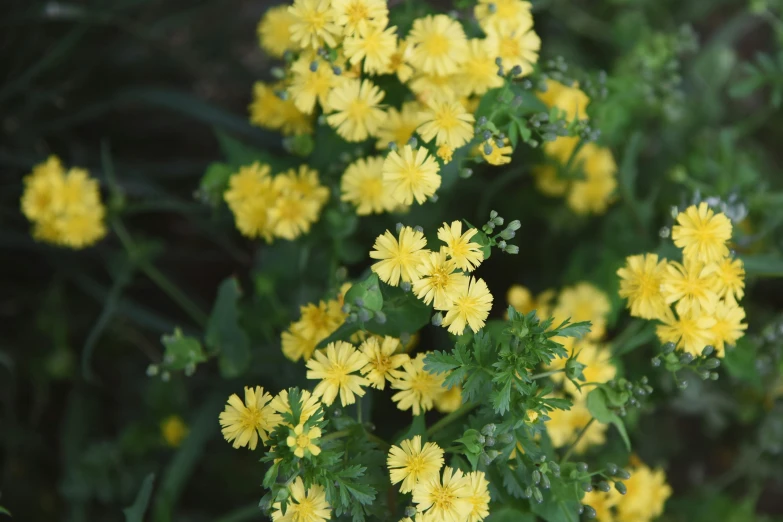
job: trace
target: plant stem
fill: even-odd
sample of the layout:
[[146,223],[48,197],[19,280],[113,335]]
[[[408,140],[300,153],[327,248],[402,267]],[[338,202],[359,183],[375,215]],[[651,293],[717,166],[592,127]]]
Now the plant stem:
[[357,397],[356,401],[357,417],[357,421],[361,426],[362,422],[362,409],[361,398]]
[[208,316],[203,312],[172,282],[161,272],[154,266],[147,262],[143,262],[139,267],[151,280],[186,312],[199,326],[203,327],[207,325]]
[[569,459],[576,447],[579,442],[589,428],[595,420],[595,418],[591,418],[589,422],[581,429],[573,443],[569,447],[561,460],[561,465],[566,463]]
[[426,435],[430,437],[445,427],[467,414],[479,405],[477,403],[465,403],[458,409],[442,418],[426,430]]
[[351,433],[351,429],[345,429],[337,431],[328,434],[320,439],[322,442],[326,441],[335,440],[347,436]]
[[535,380],[543,378],[559,373],[565,372],[565,370],[563,369],[559,369],[557,370],[553,370],[540,373],[532,375],[530,378],[531,380]]

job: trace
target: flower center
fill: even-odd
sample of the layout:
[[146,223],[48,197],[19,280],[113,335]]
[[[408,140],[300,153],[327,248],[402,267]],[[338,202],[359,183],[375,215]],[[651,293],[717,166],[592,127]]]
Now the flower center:
[[438,508],[445,510],[449,510],[452,508],[455,498],[455,497],[451,489],[445,486],[440,486],[435,488],[433,492],[433,504]]
[[241,422],[242,428],[245,430],[251,430],[256,429],[261,426],[262,416],[260,411],[255,407],[249,407],[245,409],[242,415]]
[[369,19],[369,12],[366,5],[362,1],[358,1],[350,4],[346,10],[346,14],[349,19],[349,23],[350,23],[355,25],[364,20]]
[[501,57],[506,58],[516,58],[519,54],[519,45],[516,39],[512,36],[509,36],[501,38],[499,46],[499,53]]
[[367,102],[360,99],[358,99],[353,101],[347,111],[352,119],[360,120],[365,118],[369,112],[370,108]]
[[449,41],[444,34],[435,33],[430,35],[422,44],[426,53],[432,56],[441,56],[449,53]]
[[452,111],[448,110],[444,110],[439,112],[436,116],[436,121],[439,126],[444,129],[451,129],[455,127],[459,124],[459,120]]
[[310,439],[308,435],[304,433],[301,434],[296,437],[296,443],[298,447],[305,448],[307,448],[310,444]]

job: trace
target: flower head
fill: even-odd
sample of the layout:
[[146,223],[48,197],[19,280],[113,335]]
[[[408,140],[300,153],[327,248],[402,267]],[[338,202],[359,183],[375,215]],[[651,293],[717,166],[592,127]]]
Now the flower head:
[[331,92],[347,80],[344,76],[335,74],[331,65],[326,61],[306,56],[302,56],[290,66],[291,78],[287,91],[295,107],[304,114],[313,114],[317,102],[325,112],[330,110],[329,99]]
[[356,34],[345,39],[343,46],[346,58],[354,65],[364,61],[363,70],[369,74],[381,74],[385,72],[391,59],[397,48],[396,27],[385,28],[377,25],[363,25]]
[[670,312],[662,320],[663,324],[657,326],[656,331],[657,336],[663,343],[670,342],[675,343],[676,346],[696,356],[700,354],[705,346],[711,344],[714,336],[711,329],[716,325],[716,319],[711,315],[707,315],[698,307],[693,307],[687,313],[675,315]]
[[321,380],[312,392],[316,396],[321,397],[324,404],[328,406],[333,403],[339,393],[341,405],[346,406],[355,402],[355,395],[362,396],[366,393],[363,387],[368,385],[368,381],[356,373],[368,363],[367,358],[350,344],[341,340],[333,343],[329,343],[326,348],[315,352],[314,357],[307,362],[307,378]]
[[563,289],[559,296],[557,304],[552,312],[558,323],[570,318],[572,323],[584,321],[590,321],[592,324],[590,333],[585,338],[596,340],[602,338],[606,329],[607,316],[611,309],[610,301],[607,295],[592,284],[585,282],[581,282],[574,286]]
[[468,491],[467,500],[471,507],[467,522],[478,522],[485,519],[489,514],[490,495],[488,490],[489,482],[486,480],[484,471],[475,471],[467,474],[466,478],[468,482]]
[[676,309],[679,314],[687,313],[692,307],[699,307],[709,314],[717,304],[718,296],[713,290],[715,283],[713,278],[707,273],[703,264],[693,260],[687,261],[684,265],[677,262],[670,262],[665,269],[661,290],[667,304],[676,303]]
[[513,29],[519,27],[526,27],[532,25],[531,2],[520,0],[478,0],[474,10],[474,14],[484,32],[499,28],[506,28]]
[[415,150],[410,145],[406,145],[399,150],[392,150],[386,158],[383,168],[383,179],[395,201],[406,206],[413,203],[414,199],[420,204],[424,203],[427,198],[435,194],[441,183],[438,164],[434,157],[430,156],[426,148],[422,147]]
[[462,387],[461,385],[455,384],[450,388],[443,391],[435,400],[435,408],[442,413],[450,413],[455,411],[463,405]]
[[386,150],[392,142],[398,147],[404,147],[413,135],[421,123],[422,119],[422,113],[420,103],[413,101],[403,103],[399,111],[392,106],[387,109],[385,118],[377,130],[376,134],[378,138],[377,145],[378,149]]
[[723,356],[725,348],[725,346],[734,346],[739,339],[744,336],[744,332],[748,325],[742,321],[746,318],[745,310],[732,299],[718,301],[713,316],[716,322],[711,328],[712,340],[718,356]]
[[508,73],[515,67],[520,67],[520,72],[516,76],[525,76],[533,72],[533,66],[538,60],[538,55],[541,45],[540,38],[533,29],[533,17],[527,17],[517,26],[502,26],[489,29],[487,37],[487,44],[493,55],[501,58],[504,70]]
[[714,263],[707,265],[703,271],[704,275],[712,275],[715,283],[715,290],[718,296],[722,298],[732,298],[739,301],[744,295],[744,286],[745,272],[742,260],[726,257]]
[[429,142],[435,139],[437,145],[447,145],[453,149],[459,148],[470,141],[474,135],[473,126],[475,118],[467,112],[462,104],[456,102],[432,102],[424,113],[422,123],[418,130],[424,140]]
[[257,29],[260,45],[270,56],[278,58],[283,56],[284,53],[289,50],[294,50],[296,46],[291,37],[291,26],[298,21],[297,17],[289,11],[288,6],[284,5],[280,5],[269,8],[259,22]]
[[331,509],[326,497],[324,488],[318,484],[314,484],[306,489],[302,477],[296,477],[289,489],[289,497],[284,515],[279,502],[273,503],[272,522],[325,522],[331,519]]
[[464,83],[470,94],[482,95],[491,89],[503,86],[503,80],[497,73],[498,67],[495,61],[495,57],[488,46],[486,39],[473,38],[469,40],[465,62],[462,65],[459,75],[460,80]]
[[373,249],[369,254],[370,258],[381,260],[371,266],[372,271],[376,273],[382,281],[396,287],[400,281],[409,282],[416,281],[420,277],[419,267],[426,243],[423,233],[407,226],[400,228],[398,240],[387,230],[384,234],[377,237]]
[[566,113],[566,120],[571,121],[577,119],[581,120],[587,119],[586,108],[590,101],[589,97],[581,90],[579,89],[578,84],[574,86],[567,86],[554,80],[549,79],[546,83],[547,90],[539,93],[538,96],[544,104],[550,107],[556,107]]
[[416,435],[411,439],[403,440],[399,446],[392,446],[388,453],[387,464],[389,470],[391,483],[396,484],[401,482],[400,493],[410,493],[416,485],[422,481],[437,477],[444,462],[444,451],[435,443],[429,442],[422,445],[421,435]]
[[341,180],[341,200],[349,202],[356,206],[356,214],[361,215],[367,215],[373,213],[381,213],[391,211],[396,207],[397,203],[384,188],[383,177],[383,169],[384,159],[381,155],[373,157],[360,158],[348,166]]
[[171,415],[162,421],[160,427],[162,435],[167,445],[171,447],[178,447],[182,441],[188,434],[188,427],[179,415]]
[[361,372],[373,388],[384,390],[387,379],[390,383],[402,377],[403,372],[398,369],[410,359],[406,353],[395,353],[401,350],[400,340],[386,335],[380,341],[378,337],[372,336],[363,341],[359,348],[368,360],[367,364],[362,368]]
[[587,214],[591,213],[598,214],[605,212],[608,206],[612,201],[612,197],[617,185],[616,175],[617,167],[610,150],[588,142],[582,146],[574,161],[575,165],[581,165],[585,179],[579,179],[572,182],[567,197],[567,203],[574,212],[580,214]]
[[467,520],[473,508],[473,504],[467,500],[471,494],[470,483],[461,470],[455,470],[449,467],[444,467],[442,478],[438,475],[419,482],[413,489],[413,501],[419,513],[425,513],[434,520],[445,522],[461,522]]
[[[503,147],[498,147],[496,142],[489,140],[480,146],[481,154],[485,161],[492,165],[498,166],[510,163],[511,161],[511,155],[513,152],[513,148],[509,145],[509,141],[507,138],[503,140]],[[487,150],[491,150],[488,155]]]
[[332,8],[334,12],[336,23],[340,26],[344,28],[344,34],[349,37],[367,26],[384,28],[388,22],[388,8],[386,0],[331,0]]
[[443,225],[438,231],[438,238],[446,244],[445,250],[447,255],[456,263],[457,267],[466,272],[470,272],[479,266],[484,259],[484,255],[479,244],[470,240],[479,232],[475,228],[471,228],[462,233],[462,222],[455,220],[451,224],[443,223]]
[[613,488],[608,492],[604,492],[597,489],[587,492],[582,499],[582,503],[591,507],[595,510],[596,514],[595,519],[601,522],[616,522],[613,509],[621,499],[622,495]]
[[673,491],[667,483],[663,470],[653,470],[643,464],[630,470],[631,477],[625,483],[627,491],[619,500],[617,505],[618,519],[622,521],[651,520],[655,519],[663,513],[664,504]]
[[412,408],[414,416],[433,409],[434,402],[444,391],[442,386],[445,376],[429,373],[424,368],[424,359],[427,354],[419,353],[416,358],[410,360],[403,365],[404,374],[398,379],[391,383],[392,389],[401,390],[393,395],[392,400],[397,403],[399,409],[404,411]]
[[698,207],[693,205],[677,216],[678,225],[673,226],[672,237],[675,245],[683,250],[683,256],[689,258],[706,263],[716,262],[728,256],[729,252],[726,242],[731,238],[732,227],[730,220],[722,213],[717,214],[710,208],[706,202],[701,202]]
[[556,294],[554,290],[548,289],[534,297],[528,288],[521,285],[512,285],[507,292],[506,299],[509,305],[514,307],[519,313],[526,314],[536,309],[538,317],[550,317],[551,303]]
[[268,439],[268,435],[281,421],[281,417],[269,406],[272,396],[259,386],[254,388],[245,387],[245,397],[244,404],[235,393],[230,396],[224,410],[220,415],[219,419],[224,437],[229,442],[233,441],[233,448],[248,446],[252,451],[256,448],[259,438],[264,442]]
[[655,319],[663,317],[668,309],[661,288],[667,265],[665,260],[659,261],[658,254],[646,254],[627,257],[625,266],[617,270],[617,275],[621,278],[619,293],[620,297],[626,298],[632,315],[646,319]]
[[293,100],[288,97],[284,100],[281,95],[285,88],[282,84],[270,85],[260,82],[255,82],[253,90],[253,100],[249,107],[251,123],[264,128],[281,131],[285,135],[295,135],[308,134],[312,132],[313,119],[311,115],[300,112]]
[[287,445],[293,450],[295,456],[302,458],[307,454],[315,456],[319,455],[321,451],[320,447],[316,445],[316,441],[321,437],[321,430],[317,427],[312,427],[305,431],[304,424],[300,423],[290,431],[291,433],[286,440]]
[[[611,361],[611,351],[606,347],[587,340],[572,342],[569,350],[569,356],[576,354],[577,360],[586,367],[582,370],[585,383],[606,383],[616,376],[616,368]],[[575,396],[586,395],[586,391],[580,391],[571,380],[566,378],[565,373],[558,373],[551,376],[555,382],[563,383],[566,391]],[[568,358],[560,358],[552,362],[551,369],[564,369]]]
[[[294,423],[303,424],[317,413],[321,405],[321,401],[308,390],[301,390],[299,398],[298,411],[299,409],[299,417],[294,419]],[[290,403],[289,391],[284,389],[276,396],[272,400],[269,405],[275,412],[281,415],[281,424],[283,414],[293,415],[293,410]],[[289,427],[294,427],[290,424]]]
[[382,123],[386,113],[378,106],[384,96],[384,92],[368,80],[351,79],[344,82],[332,91],[328,99],[328,103],[333,113],[327,117],[327,123],[336,129],[338,134],[346,140],[352,142],[362,141],[375,134]]
[[431,15],[414,20],[413,25],[408,37],[408,42],[411,47],[409,61],[414,68],[425,73],[444,75],[458,72],[459,67],[465,59],[465,53],[467,49],[467,39],[461,24],[446,15],[440,14],[438,15]]
[[469,284],[460,294],[455,297],[452,306],[447,309],[442,324],[451,334],[460,335],[464,332],[465,327],[469,326],[474,333],[484,326],[487,317],[492,307],[493,297],[483,279],[476,279],[471,277]]
[[330,0],[294,0],[293,4],[288,9],[294,19],[290,26],[291,39],[303,48],[311,47],[313,51],[324,44],[334,48],[337,44],[335,37],[341,33],[340,29],[335,22],[335,12],[330,4]]
[[447,250],[443,247],[437,252],[430,252],[423,255],[421,259],[421,263],[418,270],[420,278],[413,282],[413,292],[426,304],[432,304],[436,309],[445,310],[452,306],[455,298],[467,290],[468,278],[463,274],[456,271],[457,265],[455,261],[447,257]]

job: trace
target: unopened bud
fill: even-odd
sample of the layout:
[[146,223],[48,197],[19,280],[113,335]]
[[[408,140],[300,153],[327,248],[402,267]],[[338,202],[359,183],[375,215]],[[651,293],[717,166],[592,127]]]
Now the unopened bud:
[[432,316],[431,320],[431,324],[434,326],[442,326],[443,316],[441,312],[437,312]]
[[615,488],[621,495],[625,495],[627,493],[627,489],[624,483],[619,481],[614,483]]
[[493,436],[497,428],[495,424],[490,423],[484,426],[481,431],[482,434],[488,436]]
[[721,364],[719,359],[713,358],[707,360],[704,364],[704,368],[711,370],[714,369],[718,368]]
[[519,230],[521,227],[521,222],[518,220],[512,220],[507,226],[506,228],[513,231]]
[[519,247],[516,245],[507,245],[505,249],[505,253],[510,254],[518,254],[519,252]]
[[693,360],[693,355],[690,353],[686,352],[681,355],[679,359],[680,363],[685,364],[690,364]]
[[385,315],[382,311],[379,311],[375,312],[375,319],[378,324],[385,324],[387,319]]
[[708,345],[703,348],[702,353],[703,356],[707,357],[713,353],[714,352],[714,348],[712,345]]

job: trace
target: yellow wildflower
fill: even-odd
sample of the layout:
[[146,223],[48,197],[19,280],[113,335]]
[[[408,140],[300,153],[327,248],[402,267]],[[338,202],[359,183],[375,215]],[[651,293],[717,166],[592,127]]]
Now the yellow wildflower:
[[228,442],[233,441],[233,448],[248,446],[252,451],[256,448],[259,438],[264,442],[268,439],[268,435],[281,421],[281,417],[269,406],[272,396],[259,386],[254,388],[245,387],[245,397],[244,404],[235,393],[230,396],[224,411],[220,414],[219,419],[224,437]]
[[287,92],[296,108],[303,113],[308,115],[313,113],[317,102],[325,112],[330,110],[329,100],[331,92],[347,80],[343,75],[336,75],[330,63],[321,59],[303,55],[291,65],[291,80]]
[[326,497],[324,488],[320,485],[314,484],[306,489],[301,477],[296,477],[289,489],[289,496],[287,502],[285,515],[283,514],[280,502],[275,502],[272,506],[273,510],[272,517],[272,522],[325,522],[331,519],[331,509]]
[[443,471],[442,479],[437,475],[421,481],[413,488],[413,501],[419,513],[427,513],[425,518],[445,522],[461,522],[467,520],[474,506],[468,500],[471,494],[470,483],[461,470],[445,467]]
[[617,274],[621,279],[620,284],[619,295],[628,300],[628,305],[632,316],[648,319],[655,319],[662,318],[668,310],[661,288],[665,275],[667,264],[665,260],[659,261],[658,254],[645,254],[641,255],[629,256],[626,260],[626,265],[622,268],[618,269]]
[[617,506],[618,520],[624,522],[651,522],[663,513],[665,501],[672,495],[672,488],[667,484],[664,472],[659,469],[653,470],[643,464],[629,470],[631,475],[630,479],[624,482],[627,490],[626,494],[620,497]]
[[444,143],[437,148],[436,155],[446,164],[452,161],[454,149]]
[[725,346],[734,346],[739,338],[743,337],[748,325],[742,322],[746,316],[744,309],[731,299],[718,301],[713,316],[716,323],[709,329],[712,336],[712,342],[716,350],[716,354],[721,358],[724,354]]
[[604,336],[606,328],[606,320],[611,308],[608,296],[592,284],[585,282],[581,282],[574,286],[563,289],[560,294],[553,312],[557,324],[569,318],[572,323],[586,321],[590,321],[592,325],[591,330],[587,335],[588,339],[598,340]]
[[462,222],[455,220],[450,224],[444,223],[438,231],[438,238],[446,244],[445,251],[448,256],[455,262],[458,268],[466,272],[471,272],[480,265],[484,259],[484,255],[481,249],[481,245],[471,240],[478,232],[476,228],[471,228],[462,233]]
[[475,118],[465,110],[464,106],[458,102],[432,102],[424,112],[422,124],[417,130],[427,143],[434,139],[437,145],[447,145],[453,149],[457,149],[471,140],[474,134],[473,125]]
[[422,119],[420,103],[414,102],[404,102],[399,110],[393,107],[388,108],[383,121],[377,130],[376,134],[378,138],[376,148],[386,150],[391,143],[395,143],[397,147],[402,147],[406,145],[421,123]]
[[674,244],[683,250],[683,256],[689,258],[706,263],[716,262],[728,256],[729,252],[726,242],[731,238],[732,228],[730,220],[722,213],[715,213],[705,201],[696,206],[691,206],[677,216],[677,223],[672,230],[672,237]]
[[411,145],[406,145],[398,150],[393,150],[387,155],[383,168],[383,179],[396,202],[403,205],[409,205],[413,203],[414,199],[420,204],[424,203],[428,197],[432,197],[440,186],[441,182],[437,160],[428,154],[427,148],[421,147],[415,150]]
[[413,282],[413,290],[417,297],[428,305],[432,303],[435,309],[446,310],[453,306],[455,299],[467,290],[468,282],[468,277],[457,271],[457,263],[452,259],[448,259],[446,249],[442,247],[438,252],[429,252],[422,255],[418,271],[420,278]]
[[286,51],[296,49],[296,44],[292,41],[291,34],[291,26],[298,21],[297,17],[292,14],[286,5],[279,5],[268,9],[258,24],[257,31],[260,45],[271,57],[281,58]]
[[171,415],[163,420],[160,425],[161,433],[167,445],[171,447],[178,447],[183,439],[187,437],[189,431],[187,426],[180,416],[176,415]]
[[688,313],[677,316],[670,312],[661,320],[664,324],[658,325],[656,329],[657,336],[663,343],[670,342],[675,343],[676,346],[696,356],[700,354],[706,345],[712,344],[713,336],[711,329],[716,325],[716,319],[710,315],[704,315],[698,307],[690,308]]
[[516,28],[532,25],[531,2],[520,0],[478,0],[477,4],[474,8],[474,15],[482,29],[486,32],[493,29],[502,28],[507,28],[512,30]]
[[594,489],[593,491],[587,492],[581,501],[583,505],[588,505],[594,509],[596,513],[595,520],[598,522],[616,522],[613,509],[623,496],[613,488],[608,492],[604,492]]
[[677,314],[685,314],[694,307],[698,307],[706,313],[711,313],[717,304],[718,296],[713,290],[714,286],[714,279],[707,274],[703,264],[693,260],[687,261],[683,264],[676,262],[671,262],[666,266],[661,287],[661,291],[667,304],[676,303]]
[[459,75],[459,81],[464,83],[470,94],[482,95],[491,89],[497,88],[503,86],[503,80],[497,73],[498,67],[495,61],[495,57],[489,48],[485,39],[474,38],[469,40],[467,52],[465,61],[462,65]]
[[281,83],[276,86],[266,84],[262,82],[255,82],[253,90],[253,100],[249,107],[251,123],[264,128],[281,131],[285,135],[295,135],[308,134],[312,132],[312,116],[301,112],[291,99],[283,100],[276,92],[283,92],[284,88]]
[[350,343],[340,341],[327,344],[325,349],[316,351],[313,358],[307,361],[307,378],[321,380],[313,391],[313,395],[320,397],[323,403],[328,406],[333,403],[339,393],[341,405],[346,406],[355,402],[355,396],[362,396],[366,393],[363,387],[369,384],[368,380],[355,373],[361,370],[368,362],[366,356],[354,348]]
[[336,47],[336,37],[342,32],[335,22],[335,12],[331,5],[331,0],[294,0],[293,4],[288,9],[294,19],[290,26],[291,39],[303,48],[309,47],[314,50],[326,44],[330,47]]
[[416,357],[403,364],[404,375],[390,384],[392,388],[399,391],[393,395],[392,400],[397,403],[397,407],[403,411],[412,409],[413,415],[419,415],[432,409],[435,401],[443,392],[442,384],[445,379],[444,375],[431,374],[424,369],[424,363],[425,353],[420,353]]
[[[545,424],[549,438],[555,448],[563,447],[574,442],[577,435],[593,418],[586,405],[584,400],[576,400],[569,411],[556,409],[547,414],[550,418]],[[604,444],[607,426],[596,421],[591,424],[574,448],[577,454],[584,453],[589,446]]]
[[453,385],[452,387],[443,391],[435,400],[435,408],[442,413],[450,413],[456,411],[463,404],[462,391],[462,386],[458,385]]
[[381,26],[373,25],[363,25],[354,36],[347,37],[342,45],[346,57],[354,66],[363,60],[363,72],[370,74],[381,74],[385,72],[396,49],[397,38],[396,33],[397,27],[390,27],[385,29]]
[[401,282],[412,282],[420,278],[419,267],[427,243],[423,233],[406,226],[401,228],[399,232],[399,241],[387,230],[384,234],[377,237],[373,249],[369,254],[370,258],[381,260],[371,266],[372,271],[376,273],[382,281],[395,287]]
[[[300,413],[299,417],[294,419],[294,423],[303,424],[317,413],[321,405],[321,401],[308,390],[301,390],[299,404]],[[294,414],[290,403],[288,390],[284,389],[276,396],[272,400],[269,405],[273,410],[281,415],[281,423],[283,423],[282,418],[282,413]],[[294,426],[286,423],[290,427]]]
[[357,215],[367,215],[373,213],[381,213],[391,211],[396,207],[397,203],[384,188],[383,177],[383,166],[385,158],[381,156],[360,158],[348,166],[341,180],[341,200],[349,202],[355,206]]
[[[616,374],[616,368],[611,361],[611,352],[607,347],[585,340],[570,342],[571,346],[568,350],[570,356],[575,354],[578,361],[586,367],[583,369],[584,383],[605,383],[613,379]],[[565,373],[552,374],[553,381],[563,383],[566,391],[575,396],[586,395],[587,391],[580,391],[570,380],[566,378]],[[559,358],[554,361],[550,367],[552,369],[564,369],[568,358]]]
[[344,28],[344,34],[349,37],[366,26],[373,26],[383,28],[388,24],[388,8],[386,0],[331,0],[331,5],[334,12],[336,23],[340,26]]
[[444,75],[458,72],[459,66],[465,61],[467,46],[467,39],[461,24],[444,14],[428,15],[428,16],[414,20],[412,28],[408,36],[408,42],[411,47],[409,61],[414,68],[424,73]]
[[592,143],[585,143],[580,151],[578,157],[583,168],[584,179],[574,180],[571,184],[567,200],[569,207],[578,214],[586,214],[590,213],[599,214],[605,212],[612,199],[613,194],[617,187],[616,173],[617,167],[611,152],[605,148],[599,147]]
[[[511,161],[511,155],[513,152],[513,148],[509,145],[509,141],[507,138],[503,140],[504,146],[499,148],[494,140],[488,140],[480,146],[481,154],[485,161],[492,165],[498,166],[510,163]],[[487,149],[491,149],[491,153],[487,154]]]
[[300,423],[292,430],[292,434],[287,437],[286,442],[289,447],[293,449],[295,457],[303,458],[307,454],[318,456],[321,451],[320,447],[316,445],[315,441],[321,437],[321,430],[317,427],[311,427],[305,432],[304,424]]
[[494,56],[500,57],[506,74],[510,73],[515,66],[520,66],[520,72],[517,76],[525,76],[533,72],[533,66],[538,60],[538,55],[541,45],[541,40],[533,29],[533,17],[527,17],[516,27],[511,26],[491,27],[487,32],[487,45]]
[[401,349],[400,340],[386,335],[380,341],[378,337],[372,336],[363,341],[359,348],[368,360],[367,364],[362,368],[361,372],[373,388],[384,390],[387,379],[390,383],[402,377],[403,373],[399,368],[409,360],[409,355],[402,353],[398,353]]
[[410,493],[418,483],[438,476],[440,470],[444,463],[444,452],[435,442],[428,442],[422,445],[421,435],[417,435],[410,439],[403,440],[399,446],[391,446],[387,458],[387,466],[389,470],[391,484],[403,483],[400,486],[400,493]]
[[468,286],[454,298],[453,305],[447,309],[442,324],[451,334],[460,335],[464,332],[465,327],[469,326],[474,333],[484,326],[485,322],[492,307],[493,297],[483,279],[475,279],[471,277]]
[[471,507],[470,513],[466,522],[479,522],[485,519],[489,514],[489,504],[491,499],[488,488],[489,482],[486,480],[484,471],[475,471],[467,474],[466,476],[468,483],[468,491],[467,500]]
[[535,297],[529,289],[521,285],[515,284],[508,289],[506,296],[506,300],[508,304],[516,309],[519,313],[526,314],[534,310],[537,310],[537,316],[541,318],[548,318],[551,307],[551,302],[554,298],[556,294],[554,290],[546,290]]
[[586,108],[590,101],[589,97],[585,93],[579,89],[578,84],[570,87],[554,80],[548,79],[546,83],[547,90],[538,94],[539,99],[549,107],[555,107],[565,112],[567,121],[587,119]]
[[712,275],[715,283],[715,291],[719,297],[724,298],[739,300],[744,296],[744,285],[745,272],[742,260],[726,257],[714,263],[708,264],[703,272],[705,276]]
[[352,142],[362,141],[375,134],[383,121],[385,114],[379,105],[384,96],[384,92],[368,80],[351,79],[344,82],[332,91],[328,99],[328,103],[333,113],[326,118],[329,125],[335,128],[338,134],[346,140]]

